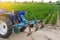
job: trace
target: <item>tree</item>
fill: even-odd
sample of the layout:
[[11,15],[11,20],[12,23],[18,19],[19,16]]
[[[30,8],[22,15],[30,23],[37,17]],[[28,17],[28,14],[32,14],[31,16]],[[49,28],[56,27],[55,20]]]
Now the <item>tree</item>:
[[52,1],[50,0],[49,3],[52,3]]
[[42,4],[44,1],[45,0],[42,0]]
[[14,3],[16,3],[16,0],[14,0]]
[[1,0],[0,0],[1,3],[3,1]]
[[60,3],[60,0],[57,1]]
[[32,4],[34,1],[32,0]]
[[58,0],[59,5],[60,4],[60,0]]

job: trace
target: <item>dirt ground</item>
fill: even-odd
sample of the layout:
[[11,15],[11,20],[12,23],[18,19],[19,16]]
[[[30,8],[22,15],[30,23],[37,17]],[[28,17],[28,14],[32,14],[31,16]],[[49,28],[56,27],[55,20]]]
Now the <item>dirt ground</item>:
[[16,34],[13,32],[11,36],[7,39],[0,38],[0,40],[60,40],[60,27],[57,27],[57,29],[51,28],[47,28],[49,29],[45,28],[41,29],[42,30],[39,29],[38,31],[34,32],[35,28],[32,29],[33,33],[29,36],[27,36],[28,32],[28,28],[23,32],[18,33],[20,34]]

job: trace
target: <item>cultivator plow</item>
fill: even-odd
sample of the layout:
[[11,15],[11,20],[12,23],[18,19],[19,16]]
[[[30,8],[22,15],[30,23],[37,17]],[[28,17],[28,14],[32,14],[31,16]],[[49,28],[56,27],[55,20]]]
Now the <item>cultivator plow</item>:
[[[31,30],[32,27],[33,29],[34,25],[35,24],[36,24],[36,28],[35,33],[38,29],[38,27],[37,23],[41,22],[41,27],[42,25],[41,30],[44,26],[43,27],[42,22],[39,18],[39,20],[35,19],[37,18],[35,17],[34,16],[35,20],[31,20],[31,21],[26,20],[24,16],[25,14],[25,12],[23,11],[16,11],[16,13],[14,15],[10,14],[9,13],[4,11],[4,14],[2,11],[4,10],[0,11],[0,37],[4,38],[8,38],[12,33],[12,30],[14,30],[14,33],[19,34],[17,33],[22,32],[27,28],[25,27],[29,27],[29,33],[26,35],[28,36],[32,33]],[[17,22],[18,20],[18,24]],[[3,13],[3,14],[2,15],[2,13]],[[8,14],[7,15],[7,13],[8,13]]]

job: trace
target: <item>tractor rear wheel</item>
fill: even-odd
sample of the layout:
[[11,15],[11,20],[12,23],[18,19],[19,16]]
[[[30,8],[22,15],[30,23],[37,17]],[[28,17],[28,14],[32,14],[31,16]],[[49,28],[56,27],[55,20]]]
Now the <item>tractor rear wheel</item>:
[[5,16],[0,15],[0,37],[3,38],[7,38],[11,35],[12,31],[12,23],[8,17],[7,18],[5,14]]

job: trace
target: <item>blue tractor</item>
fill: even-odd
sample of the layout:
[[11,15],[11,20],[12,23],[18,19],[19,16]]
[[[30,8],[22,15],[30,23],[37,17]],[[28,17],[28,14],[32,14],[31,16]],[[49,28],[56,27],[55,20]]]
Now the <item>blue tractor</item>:
[[5,38],[7,38],[11,35],[13,27],[14,29],[14,30],[17,34],[16,30],[17,31],[19,28],[22,33],[26,28],[27,21],[24,17],[25,13],[24,11],[15,11],[15,14],[13,16],[12,14],[7,12],[6,10],[2,9],[0,11],[0,37]]
[[[1,9],[0,12],[0,37],[4,38],[8,38],[12,33],[13,28],[14,30],[14,32],[17,33],[20,31],[21,32],[23,32],[26,28],[28,24],[28,22],[25,18],[25,16],[24,18],[25,12],[23,11],[14,11],[15,14],[13,15],[7,11],[3,9]],[[33,20],[31,21],[30,21],[29,25],[30,23],[30,27],[31,27],[35,26],[33,24],[36,22]],[[39,21],[40,20],[36,21],[39,22]]]

